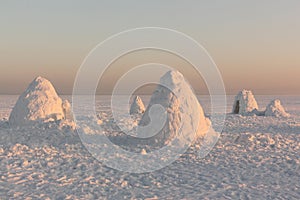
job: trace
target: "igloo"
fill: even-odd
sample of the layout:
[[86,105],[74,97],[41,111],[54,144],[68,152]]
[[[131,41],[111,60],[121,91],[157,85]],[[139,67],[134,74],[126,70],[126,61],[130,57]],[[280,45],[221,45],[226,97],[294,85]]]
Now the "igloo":
[[253,112],[257,112],[258,110],[258,106],[252,91],[247,90],[243,90],[239,92],[235,98],[233,106],[232,113],[237,114],[245,115],[249,114]]
[[21,94],[14,107],[11,113],[9,118],[9,122],[11,126],[20,126],[32,123],[33,122],[47,122],[60,120],[67,119],[72,119],[71,108],[70,104],[67,100],[63,101],[57,94],[55,89],[51,83],[51,82],[44,78],[39,76],[33,80],[23,94]]
[[[209,131],[211,124],[210,120],[204,116],[204,112],[201,106],[193,92],[190,86],[186,81],[181,73],[177,71],[169,71],[160,79],[160,83],[154,92],[151,97],[150,102],[139,124],[140,126],[144,126],[150,124],[152,119],[148,116],[152,116],[154,120],[160,117],[158,115],[156,118],[155,114],[151,113],[151,107],[154,105],[160,105],[163,109],[166,115],[166,121],[158,133],[154,136],[155,142],[165,144],[169,142],[172,138],[177,137],[179,133],[186,134],[186,133],[191,134],[187,136],[195,139],[205,135]],[[156,130],[156,127],[152,128]]]
[[130,108],[130,115],[135,114],[140,114],[145,112],[145,107],[143,103],[141,98],[138,96],[136,96],[133,101]]
[[291,115],[287,113],[283,107],[280,100],[278,99],[274,99],[276,100],[271,101],[269,105],[267,107],[265,112],[265,116],[284,117],[288,117]]

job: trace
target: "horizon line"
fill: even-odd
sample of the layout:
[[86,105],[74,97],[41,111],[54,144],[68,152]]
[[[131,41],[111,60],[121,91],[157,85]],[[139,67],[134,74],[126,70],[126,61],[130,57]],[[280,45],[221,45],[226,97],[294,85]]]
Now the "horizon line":
[[[297,93],[295,94],[276,93],[271,93],[273,94],[267,93],[268,94],[259,93],[255,93],[254,96],[259,96],[263,95],[268,96],[278,95],[283,96],[300,96],[300,92],[298,95]],[[23,93],[0,93],[0,96],[19,96]],[[154,93],[139,93],[137,94],[131,94],[132,96],[139,95],[144,95],[144,96],[148,95],[152,95]],[[109,93],[103,93],[99,94],[96,94],[96,96],[110,96],[113,94]],[[58,95],[67,96],[71,96],[74,94],[70,93],[57,93]],[[195,93],[195,95],[200,96],[210,96],[210,94],[208,93],[205,94],[201,93]],[[232,96],[233,95],[237,95],[237,93],[227,93],[224,95],[228,96],[228,95]],[[120,94],[115,94],[118,95],[129,95],[127,94],[122,93]],[[79,94],[82,95],[90,95],[88,94]],[[214,94],[217,95],[223,95],[221,94]]]

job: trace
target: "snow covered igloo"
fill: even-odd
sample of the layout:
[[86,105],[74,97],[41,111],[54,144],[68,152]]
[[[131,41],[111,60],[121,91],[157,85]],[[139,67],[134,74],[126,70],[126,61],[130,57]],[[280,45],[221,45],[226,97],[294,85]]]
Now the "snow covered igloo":
[[[177,137],[180,132],[195,134],[196,138],[203,136],[211,129],[211,123],[209,119],[205,117],[204,112],[201,106],[192,90],[190,86],[186,81],[181,73],[175,70],[173,70],[166,73],[160,80],[161,85],[158,85],[156,89],[152,95],[148,106],[139,124],[139,125],[144,126],[150,123],[151,107],[158,104],[162,106],[166,112],[167,120],[162,128],[153,138],[155,141],[155,143],[169,143],[171,139]],[[199,120],[198,124],[194,122],[195,119]],[[163,85],[168,85],[169,88],[164,87]],[[193,133],[192,129],[197,131]],[[176,92],[179,95],[175,95]],[[182,124],[182,127],[179,125]]]
[[70,103],[66,100],[64,101],[57,95],[56,91],[51,82],[44,78],[39,76],[33,80],[23,94],[21,94],[14,107],[11,113],[9,118],[9,122],[11,126],[20,126],[29,124],[33,122],[47,122],[60,120],[67,119],[71,120],[72,116]]
[[236,95],[233,106],[232,113],[234,114],[238,114],[245,115],[258,110],[258,105],[252,92],[253,91],[247,90],[242,90]]

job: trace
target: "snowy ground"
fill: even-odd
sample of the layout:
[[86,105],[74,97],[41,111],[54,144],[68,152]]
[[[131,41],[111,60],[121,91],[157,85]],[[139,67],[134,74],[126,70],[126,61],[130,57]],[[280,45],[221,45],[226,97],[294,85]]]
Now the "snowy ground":
[[[0,96],[0,148],[0,199],[61,199],[212,199],[300,199],[300,96],[279,96],[288,112],[293,115],[288,119],[278,119],[270,117],[260,117],[232,115],[227,115],[226,125],[219,141],[210,153],[204,158],[200,159],[197,155],[197,144],[192,147],[174,163],[158,171],[142,174],[131,174],[118,171],[105,166],[91,156],[82,145],[77,134],[67,129],[61,131],[56,128],[56,124],[50,124],[32,128],[10,129],[7,123],[9,113],[17,98],[16,96]],[[108,97],[104,97],[101,102],[97,102],[98,109],[105,122],[110,120]],[[262,110],[275,97],[269,96],[255,96]],[[205,111],[209,114],[209,98],[201,95],[199,98]],[[230,112],[233,100],[232,95],[228,99],[228,112]],[[142,97],[147,106],[147,97]]]

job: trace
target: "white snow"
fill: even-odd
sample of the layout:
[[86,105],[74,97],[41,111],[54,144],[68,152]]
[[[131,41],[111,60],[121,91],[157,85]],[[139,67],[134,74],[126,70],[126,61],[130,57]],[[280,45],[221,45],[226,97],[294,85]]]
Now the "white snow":
[[251,113],[253,111],[258,111],[258,106],[255,98],[251,90],[243,90],[239,92],[235,98],[233,106],[232,113],[236,114],[247,115]]
[[145,107],[142,100],[139,96],[136,96],[134,99],[134,100],[131,105],[130,109],[130,113],[131,115],[134,114],[141,114],[145,112]]
[[9,122],[11,126],[20,126],[32,123],[37,121],[42,122],[48,122],[61,120],[66,119],[72,119],[70,103],[66,100],[63,102],[61,98],[57,95],[56,91],[51,82],[44,78],[39,76],[33,80],[23,94],[19,98],[14,107],[11,113],[9,118]]
[[[155,137],[156,141],[161,142],[167,143],[173,138],[175,138],[180,131],[187,132],[192,134],[196,134],[196,137],[204,136],[208,131],[210,127],[210,120],[205,117],[203,110],[192,90],[190,86],[186,81],[181,73],[177,71],[173,70],[166,73],[160,80],[160,86],[159,84],[151,97],[150,102],[140,122],[140,125],[144,126],[150,123],[151,119],[150,120],[151,110],[153,105],[160,105],[166,112],[167,117],[167,121],[156,135]],[[155,118],[160,118],[158,117],[152,117]]]
[[[280,97],[285,103],[286,109],[292,114],[290,118],[258,116],[227,115],[225,126],[218,143],[206,157],[200,159],[198,150],[202,144],[196,142],[174,163],[162,169],[151,173],[133,174],[118,171],[108,167],[94,158],[82,144],[76,132],[70,129],[58,129],[55,122],[41,123],[34,127],[28,126],[12,129],[8,123],[7,118],[18,97],[0,96],[0,116],[7,119],[0,120],[0,199],[7,199],[300,199],[299,167],[300,163],[300,96]],[[115,141],[119,139],[117,128],[113,129],[107,126],[108,122],[114,120],[111,111],[107,109],[110,105],[109,98],[96,101],[96,104],[105,134]],[[263,96],[257,96],[261,106],[265,106],[275,97]],[[203,108],[209,110],[210,97],[200,97]],[[144,146],[136,152],[146,155],[152,152]],[[228,104],[230,113],[234,97],[230,97]],[[150,97],[142,97],[145,103],[149,102]],[[87,116],[82,116],[86,120],[92,120]],[[135,162],[133,157],[129,165]]]
[[144,149],[142,149],[141,153],[142,155],[146,155],[147,153],[148,152]]
[[267,107],[265,112],[265,116],[284,117],[288,117],[290,116],[285,110],[281,104],[281,101],[278,99],[274,99],[276,100],[271,101],[269,105]]
[[71,120],[73,120],[72,110],[71,105],[68,100],[64,100],[62,104],[63,111],[64,115],[64,119]]

